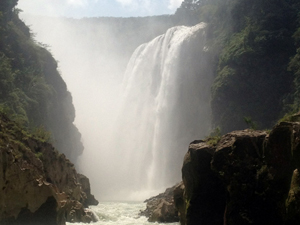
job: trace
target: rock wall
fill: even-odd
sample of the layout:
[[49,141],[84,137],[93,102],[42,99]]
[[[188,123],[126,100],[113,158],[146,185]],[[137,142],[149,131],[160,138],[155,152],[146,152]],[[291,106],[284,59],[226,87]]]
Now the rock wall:
[[0,113],[0,223],[13,225],[18,224],[63,225],[66,221],[73,222],[90,222],[94,220],[93,214],[84,208],[89,205],[98,203],[91,194],[88,179],[82,175],[79,175],[71,162],[66,158],[64,154],[59,154],[52,145],[41,140],[27,133],[19,127],[16,123],[11,121],[5,116]]
[[186,207],[186,224],[198,224],[199,222],[202,224],[222,224],[223,217],[222,212],[224,211],[225,201],[225,191],[221,184],[221,182],[215,173],[211,170],[210,165],[214,152],[214,148],[202,141],[195,141],[190,144],[189,149],[184,159],[184,164],[182,170],[183,182],[185,187],[184,196]]
[[300,213],[299,208],[300,202],[299,193],[300,187],[299,176],[300,154],[300,123],[290,123],[282,122],[270,132],[250,130],[236,131],[224,135],[216,145],[211,145],[203,141],[195,141],[190,144],[189,149],[185,157],[182,169],[183,182],[185,187],[184,191],[174,190],[175,204],[180,214],[181,224],[191,225],[196,224],[206,225],[217,224],[221,225],[276,224],[285,224],[292,225],[300,223]]
[[18,0],[5,0],[0,2],[0,53],[1,57],[0,62],[0,111],[6,113],[11,119],[16,121],[32,132],[41,129],[45,129],[50,132],[49,135],[54,146],[67,156],[72,162],[76,162],[78,156],[82,154],[84,148],[81,139],[81,135],[74,123],[75,115],[75,110],[72,101],[72,96],[58,70],[58,63],[47,49],[45,45],[37,43],[30,30],[18,16],[18,11],[13,7],[17,4]]

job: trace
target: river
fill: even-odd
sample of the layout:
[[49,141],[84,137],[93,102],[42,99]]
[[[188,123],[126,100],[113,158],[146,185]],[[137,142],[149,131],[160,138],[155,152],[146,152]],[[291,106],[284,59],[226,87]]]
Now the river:
[[[150,225],[159,224],[157,223],[152,223],[148,222],[146,217],[142,216],[138,216],[139,212],[146,208],[146,204],[139,202],[103,202],[98,204],[98,206],[92,206],[91,209],[96,215],[98,218],[100,220],[92,224],[97,225]],[[67,223],[67,225],[82,225],[82,223]],[[179,223],[170,223],[167,225],[179,225]]]

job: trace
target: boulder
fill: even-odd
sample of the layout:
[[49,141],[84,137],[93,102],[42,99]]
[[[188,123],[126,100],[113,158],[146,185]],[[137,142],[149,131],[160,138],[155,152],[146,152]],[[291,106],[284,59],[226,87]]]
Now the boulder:
[[299,173],[300,159],[300,122],[282,122],[274,127],[269,134],[265,131],[246,130],[231,132],[221,137],[218,143],[212,145],[210,141],[195,141],[190,144],[189,149],[184,159],[182,174],[184,186],[176,189],[175,201],[177,209],[180,213],[181,224],[192,225],[196,224],[207,225],[215,224],[226,225],[263,225],[267,224],[280,225],[293,225],[300,224],[300,177]]
[[150,216],[148,220],[150,222],[162,222],[166,223],[170,222],[178,222],[177,210],[175,208],[174,204],[163,199],[158,200],[158,204],[153,211]]
[[140,216],[144,216],[148,217],[148,221],[151,222],[170,223],[179,221],[178,214],[178,212],[175,207],[173,194],[174,190],[177,186],[178,185],[176,185],[171,188],[167,188],[165,192],[144,201],[147,203],[146,209],[144,211],[140,212]]
[[[73,222],[91,222],[93,219],[84,207],[91,203],[96,203],[96,201],[89,201],[87,196],[91,196],[90,193],[89,183],[79,175],[71,162],[66,158],[64,154],[59,154],[52,145],[39,139],[38,137],[34,137],[23,130],[15,123],[11,121],[5,116],[0,113],[0,224],[18,224],[63,225],[66,221]],[[86,181],[81,184],[82,180]]]

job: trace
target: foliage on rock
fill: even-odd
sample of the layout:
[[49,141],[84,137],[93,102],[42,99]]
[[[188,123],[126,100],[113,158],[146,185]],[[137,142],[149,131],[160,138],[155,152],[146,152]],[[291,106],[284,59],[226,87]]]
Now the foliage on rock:
[[[35,43],[29,29],[18,17],[18,11],[14,8],[18,1],[6,0],[0,3],[0,111],[6,113],[12,119],[21,124],[29,130],[38,127],[43,127],[51,133],[51,138],[55,146],[73,160],[82,152],[83,147],[80,141],[80,134],[73,123],[75,115],[75,111],[72,102],[72,98],[67,89],[66,85],[57,70],[57,64],[53,57],[46,49]],[[46,139],[50,140],[45,133],[44,133]]]
[[199,21],[208,23],[208,48],[215,60],[212,65],[215,69],[215,80],[212,86],[212,99],[211,103],[213,126],[220,126],[224,133],[234,130],[247,128],[244,120],[245,116],[250,117],[257,122],[257,128],[263,129],[272,127],[283,114],[292,110],[295,114],[299,109],[299,48],[299,15],[300,5],[297,1],[291,0],[278,1],[274,0],[208,0],[184,0],[178,12],[197,16]]
[[89,222],[95,219],[91,212],[86,211],[84,208],[91,204],[96,204],[98,203],[91,194],[88,180],[82,175],[78,175],[72,163],[62,154],[58,153],[52,145],[35,137],[7,118],[8,117],[0,113],[0,223],[13,225],[16,224],[64,225],[66,221],[73,222]]
[[220,127],[215,128],[211,133],[210,133],[208,137],[206,137],[204,141],[209,145],[214,146],[218,144],[218,143],[221,139],[221,131]]

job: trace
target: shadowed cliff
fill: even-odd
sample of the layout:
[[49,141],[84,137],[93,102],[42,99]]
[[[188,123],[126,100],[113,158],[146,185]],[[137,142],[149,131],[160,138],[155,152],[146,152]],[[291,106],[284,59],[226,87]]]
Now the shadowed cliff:
[[23,125],[24,128],[33,132],[38,132],[42,130],[49,132],[49,139],[60,151],[64,153],[74,162],[83,150],[83,146],[80,140],[81,135],[73,123],[75,116],[75,110],[72,103],[72,98],[65,83],[61,77],[57,69],[57,63],[49,52],[35,42],[29,29],[18,17],[18,11],[14,8],[18,1],[8,1],[6,0],[1,2],[0,15],[0,111],[10,116],[10,118]]
[[[283,122],[273,128],[269,134],[264,131],[247,130],[231,132],[221,137],[217,142],[213,143],[210,139],[192,142],[185,157],[182,169],[182,175],[185,188],[181,193],[181,197],[176,197],[176,204],[183,224],[191,225],[196,224],[209,224],[230,225],[253,224],[257,225],[264,224],[299,224],[300,220],[298,207],[300,203],[299,194],[299,149],[300,125],[297,121],[293,123]],[[179,190],[174,190],[177,195]]]

